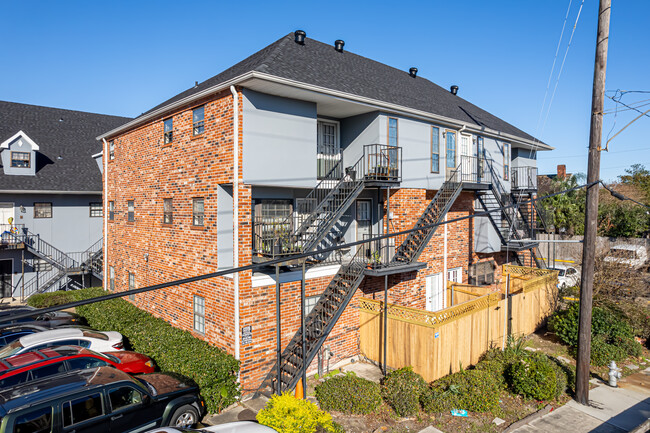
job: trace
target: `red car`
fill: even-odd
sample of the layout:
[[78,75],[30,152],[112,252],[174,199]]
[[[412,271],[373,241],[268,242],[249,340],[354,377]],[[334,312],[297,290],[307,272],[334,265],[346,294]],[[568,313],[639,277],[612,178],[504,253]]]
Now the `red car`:
[[54,346],[13,356],[0,360],[0,388],[18,384],[68,371],[104,366],[114,367],[127,373],[153,373],[155,369],[153,361],[145,355],[129,351],[121,351],[101,353],[77,346]]

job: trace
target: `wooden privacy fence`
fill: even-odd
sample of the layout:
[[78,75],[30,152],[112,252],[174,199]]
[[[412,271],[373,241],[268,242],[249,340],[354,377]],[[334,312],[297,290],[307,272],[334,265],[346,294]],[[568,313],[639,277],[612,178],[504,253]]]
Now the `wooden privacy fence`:
[[[556,307],[557,293],[557,272],[516,266],[504,266],[502,287],[486,294],[485,288],[454,284],[447,288],[449,304],[453,301],[454,305],[439,311],[433,312],[389,304],[387,314],[387,365],[393,368],[411,366],[428,381],[432,381],[478,362],[480,356],[493,346],[503,347],[508,335],[526,335],[535,331]],[[360,348],[362,355],[378,363],[384,362],[383,324],[384,306],[383,302],[362,298],[360,302]],[[509,279],[510,287],[506,286]]]

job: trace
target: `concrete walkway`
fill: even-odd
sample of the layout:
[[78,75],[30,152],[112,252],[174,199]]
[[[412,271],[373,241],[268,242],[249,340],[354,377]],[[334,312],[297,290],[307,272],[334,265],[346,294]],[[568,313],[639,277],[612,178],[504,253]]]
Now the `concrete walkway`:
[[632,431],[650,418],[650,368],[643,371],[627,377],[621,380],[619,388],[613,388],[601,382],[596,388],[589,390],[590,406],[584,406],[573,401],[529,423],[511,431],[519,433],[556,432],[587,433],[620,433]]

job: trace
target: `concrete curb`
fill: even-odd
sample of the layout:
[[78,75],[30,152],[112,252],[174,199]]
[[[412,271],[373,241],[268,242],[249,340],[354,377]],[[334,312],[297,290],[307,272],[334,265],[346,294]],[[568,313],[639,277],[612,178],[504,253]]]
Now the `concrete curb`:
[[508,433],[524,425],[526,425],[535,420],[540,418],[545,415],[551,412],[554,408],[550,405],[546,405],[545,407],[534,413],[529,415],[522,419],[512,424],[505,429],[502,433]]

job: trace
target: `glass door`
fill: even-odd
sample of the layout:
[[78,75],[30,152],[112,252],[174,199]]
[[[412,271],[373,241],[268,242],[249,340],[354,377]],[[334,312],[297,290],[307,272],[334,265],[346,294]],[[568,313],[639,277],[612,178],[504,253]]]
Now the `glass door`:
[[318,121],[317,126],[318,130],[317,137],[317,175],[318,179],[333,178],[340,178],[336,173],[331,173],[341,159],[341,154],[339,140],[338,124],[336,122]]
[[[371,214],[371,200],[357,200],[356,205],[356,223],[357,227],[356,232],[356,240],[358,241],[370,239],[372,235]],[[370,243],[369,243],[359,245],[359,248],[365,249],[364,257],[371,259],[372,248]]]
[[446,167],[447,179],[453,172],[457,167],[456,144],[456,135],[455,131],[447,130],[445,134],[446,152]]

